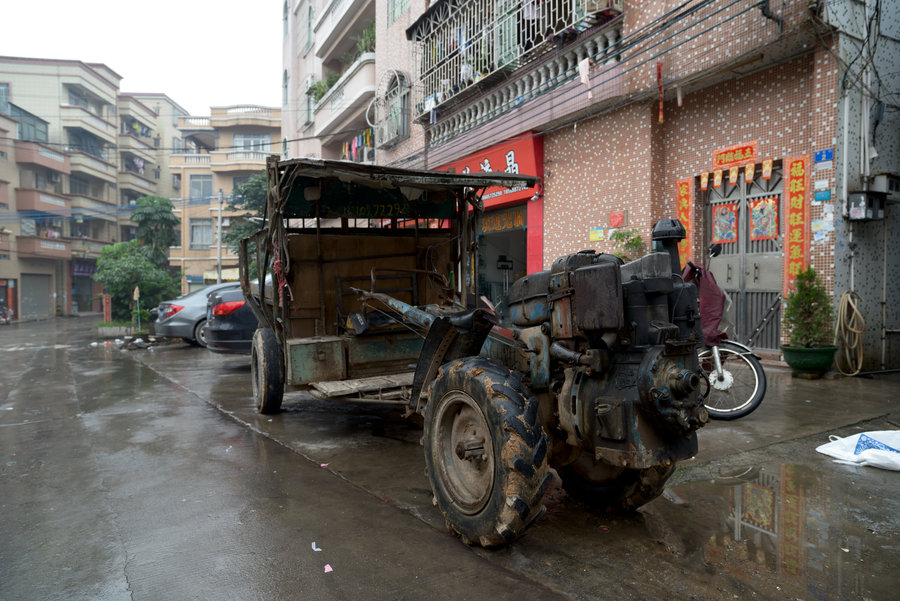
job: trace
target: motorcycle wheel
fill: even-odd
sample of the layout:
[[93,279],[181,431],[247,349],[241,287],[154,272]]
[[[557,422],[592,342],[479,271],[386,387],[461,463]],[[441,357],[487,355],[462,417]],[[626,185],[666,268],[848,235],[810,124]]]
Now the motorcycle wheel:
[[444,365],[430,386],[428,403],[425,409],[424,441],[426,472],[431,482],[435,503],[444,515],[449,528],[459,534],[465,543],[490,547],[507,544],[523,533],[544,511],[542,497],[551,479],[547,465],[547,441],[537,420],[537,399],[527,394],[518,375],[482,357],[467,357]]
[[698,355],[700,366],[709,381],[708,394],[704,402],[711,418],[719,420],[731,420],[743,417],[753,412],[763,400],[766,390],[766,376],[758,360],[740,347],[725,340],[718,347],[723,370],[722,380],[716,380],[712,351],[708,348],[703,349]]

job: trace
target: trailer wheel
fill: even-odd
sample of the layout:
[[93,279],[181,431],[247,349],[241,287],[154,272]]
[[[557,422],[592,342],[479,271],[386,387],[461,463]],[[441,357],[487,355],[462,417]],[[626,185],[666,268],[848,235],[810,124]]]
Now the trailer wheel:
[[273,414],[280,412],[284,388],[284,377],[282,353],[273,330],[269,328],[260,328],[254,333],[251,350],[251,373],[253,393],[258,412],[264,414]]
[[426,472],[431,482],[435,502],[444,514],[448,527],[460,535],[464,542],[489,547],[507,544],[519,536],[545,511],[541,500],[551,479],[547,465],[547,440],[537,420],[537,399],[525,393],[519,375],[482,357],[468,357],[444,364],[429,388],[429,401],[426,406],[424,439]]
[[596,508],[608,511],[632,511],[658,497],[663,492],[666,482],[675,470],[675,466],[658,466],[641,469],[615,468],[604,464],[595,463],[590,453],[583,453],[577,462],[559,469],[564,487],[568,493]]

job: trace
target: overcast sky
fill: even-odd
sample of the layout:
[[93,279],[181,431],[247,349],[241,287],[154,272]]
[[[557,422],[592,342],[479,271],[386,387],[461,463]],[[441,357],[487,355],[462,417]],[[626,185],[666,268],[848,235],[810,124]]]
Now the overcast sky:
[[282,0],[153,0],[145,2],[124,0],[0,0],[0,55],[75,60],[104,63],[122,77],[120,91],[165,93],[193,115],[209,115],[210,107],[237,104],[256,104],[280,107],[281,97]]

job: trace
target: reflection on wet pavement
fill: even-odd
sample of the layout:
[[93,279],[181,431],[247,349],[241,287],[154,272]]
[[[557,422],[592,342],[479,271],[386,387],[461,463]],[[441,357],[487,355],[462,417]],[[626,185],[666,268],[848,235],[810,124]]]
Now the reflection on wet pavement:
[[[707,567],[747,585],[764,598],[817,599],[894,599],[898,544],[896,537],[900,523],[896,502],[872,493],[868,485],[858,486],[854,479],[855,470],[836,475],[826,475],[801,465],[782,463],[771,468],[747,469],[742,473],[713,480],[686,483],[674,488],[673,493],[690,500],[688,508],[657,502],[653,509],[679,526],[685,547],[683,553],[701,560]],[[878,480],[878,474],[861,474],[865,480]],[[894,478],[894,474],[883,472],[882,476]]]

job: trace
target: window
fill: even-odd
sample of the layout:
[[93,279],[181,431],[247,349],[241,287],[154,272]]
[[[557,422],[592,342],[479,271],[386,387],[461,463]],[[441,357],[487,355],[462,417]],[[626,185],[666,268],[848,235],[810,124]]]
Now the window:
[[287,38],[289,31],[289,21],[290,11],[289,2],[286,0],[283,6],[283,35]]
[[[395,77],[391,83],[384,98],[380,103],[384,112],[379,121],[380,125],[377,130],[377,144],[382,147],[394,144],[409,136],[409,122],[410,118],[409,99],[409,87],[404,77]],[[378,105],[375,110],[380,113]]]
[[7,114],[9,113],[9,102],[10,96],[8,83],[0,83],[0,113]]
[[269,134],[251,134],[235,133],[233,136],[233,149],[236,151],[247,151],[268,152],[270,144],[270,138]]
[[85,180],[72,175],[69,180],[70,190],[71,194],[90,196],[90,187],[89,182]]
[[283,94],[282,102],[283,106],[287,106],[288,102],[289,78],[287,70],[283,70],[283,84],[282,96]]
[[70,105],[79,106],[87,110],[91,109],[88,102],[81,94],[72,89],[68,89],[68,102]]
[[48,123],[36,116],[20,108],[13,104],[8,104],[9,115],[20,122],[17,125],[17,135],[19,140],[26,141],[48,142]]
[[189,198],[191,202],[208,202],[213,193],[212,188],[212,175],[190,175],[189,178],[190,185]]
[[314,112],[316,101],[312,92],[312,88],[315,81],[313,75],[308,75],[306,82],[306,89],[304,95],[305,99],[304,124],[309,124],[313,122],[314,118]]
[[315,9],[311,4],[307,11],[307,19],[306,26],[303,30],[304,32],[303,39],[301,39],[301,47],[305,53],[311,48],[315,41],[315,35],[314,31],[315,23]]
[[407,9],[409,5],[409,0],[388,0],[388,25],[390,25],[396,21]]
[[172,137],[172,151],[175,153],[181,153],[183,149],[182,143],[182,139],[177,137]]
[[207,249],[213,244],[213,222],[212,218],[194,218],[190,220],[190,234],[189,249]]
[[240,187],[248,182],[250,176],[234,176],[232,184],[232,202],[239,202],[243,200],[242,196],[239,193]]
[[172,174],[172,186],[174,190],[180,190],[181,186],[181,174]]

